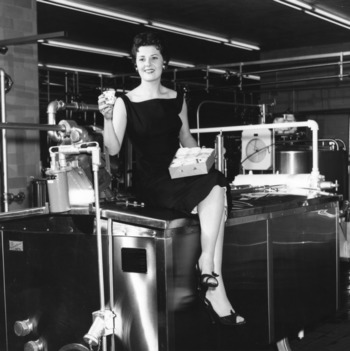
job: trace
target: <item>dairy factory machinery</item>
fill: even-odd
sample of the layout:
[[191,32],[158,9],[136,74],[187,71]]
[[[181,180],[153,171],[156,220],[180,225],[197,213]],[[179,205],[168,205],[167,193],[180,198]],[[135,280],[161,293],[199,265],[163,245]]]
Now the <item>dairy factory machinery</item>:
[[[197,217],[188,217],[174,211],[152,208],[112,189],[108,166],[101,161],[104,154],[103,145],[92,139],[86,129],[70,119],[56,123],[56,114],[64,110],[97,110],[97,106],[53,101],[48,106],[48,124],[31,125],[7,123],[2,114],[1,129],[28,128],[48,131],[49,138],[56,144],[49,148],[50,164],[45,170],[45,180],[38,190],[37,206],[19,211],[8,211],[8,203],[0,217],[1,253],[2,269],[0,275],[0,351],[56,351],[91,350],[160,351],[203,350],[213,348],[226,349],[240,340],[249,340],[258,345],[275,344],[279,350],[290,350],[288,338],[303,334],[305,327],[334,313],[338,307],[339,223],[344,220],[342,204],[348,198],[347,187],[341,178],[343,169],[327,178],[321,154],[327,148],[333,159],[345,153],[340,140],[318,140],[318,124],[312,120],[298,122],[286,116],[269,123],[251,125],[193,129],[192,133],[216,133],[216,167],[227,175],[225,133],[240,133],[240,173],[233,176],[231,182],[232,208],[226,221],[223,266],[223,273],[228,294],[249,322],[238,331],[215,328],[198,305],[195,267],[200,251],[200,230]],[[307,128],[312,134],[311,140],[293,138],[298,132]],[[110,200],[101,196],[101,186],[115,194]],[[6,158],[2,158],[3,175],[6,176]],[[8,193],[5,180],[4,192]]]

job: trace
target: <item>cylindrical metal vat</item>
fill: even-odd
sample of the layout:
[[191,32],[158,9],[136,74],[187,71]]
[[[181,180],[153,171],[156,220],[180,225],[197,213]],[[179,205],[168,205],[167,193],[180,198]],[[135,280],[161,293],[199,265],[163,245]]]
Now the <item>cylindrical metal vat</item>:
[[308,151],[302,151],[298,150],[296,151],[276,151],[276,170],[283,174],[295,174],[310,173],[312,166],[312,152],[307,150]]
[[[319,150],[318,155],[318,162],[320,174],[325,176],[325,181],[337,182],[339,186],[337,191],[330,191],[343,195],[344,200],[349,198],[348,189],[348,173],[347,166],[348,168],[347,152],[344,150]],[[282,174],[291,174],[310,173],[312,170],[312,150],[276,150],[275,157],[275,170]]]
[[32,207],[44,207],[47,201],[47,184],[46,179],[33,179],[31,183],[32,201]]

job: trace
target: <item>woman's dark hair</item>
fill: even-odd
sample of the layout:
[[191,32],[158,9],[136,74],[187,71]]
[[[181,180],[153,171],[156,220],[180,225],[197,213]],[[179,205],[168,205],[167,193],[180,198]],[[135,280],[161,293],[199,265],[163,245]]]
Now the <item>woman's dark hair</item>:
[[165,47],[163,39],[158,35],[153,32],[144,32],[135,36],[133,41],[133,45],[131,51],[131,56],[134,64],[136,64],[136,57],[139,47],[144,46],[155,46],[160,52],[164,60],[164,64],[167,65],[169,61],[169,58],[167,48]]

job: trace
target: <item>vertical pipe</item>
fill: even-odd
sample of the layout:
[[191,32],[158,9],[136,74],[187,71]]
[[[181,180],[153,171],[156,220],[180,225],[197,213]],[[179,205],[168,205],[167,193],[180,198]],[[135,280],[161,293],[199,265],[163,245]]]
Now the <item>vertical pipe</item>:
[[51,71],[47,70],[47,101],[50,102],[51,98],[50,80],[50,72]]
[[272,239],[270,227],[270,221],[269,218],[266,222],[266,240],[267,246],[266,244],[267,270],[267,289],[268,311],[268,336],[270,344],[275,338],[275,332],[274,327],[275,323],[274,318],[275,313],[274,312],[274,293],[273,278],[274,280],[273,271],[273,266]]
[[[113,250],[113,224],[112,219],[108,219],[107,225],[108,243],[108,250],[109,272],[109,290],[110,306],[110,310],[113,311],[114,305],[114,286],[113,257],[114,259]],[[111,337],[111,351],[115,351],[115,343],[114,332]]]
[[[173,87],[175,91],[176,89],[176,83],[177,69],[174,69],[173,73],[173,77],[174,85]],[[123,78],[124,80],[124,77]]]
[[343,69],[343,53],[340,53],[340,59],[339,66],[340,72],[339,70],[339,75],[341,82],[343,79],[343,72],[344,74]]
[[217,160],[216,165],[216,169],[223,173],[224,173],[224,159],[223,154],[224,156],[223,147],[223,136],[221,131],[216,137],[216,158]]
[[[65,72],[65,86],[64,84],[65,90],[65,103],[68,104],[68,74],[69,73]],[[66,118],[67,120],[69,116],[68,115],[69,111],[67,109],[65,112],[66,116]]]
[[313,144],[312,148],[313,158],[313,164],[312,173],[316,175],[317,174],[319,173],[318,160],[318,129],[314,128],[311,127],[312,131],[312,136],[313,134],[312,140],[312,144]]
[[[101,219],[100,214],[99,197],[98,174],[98,170],[93,168],[94,182],[95,200],[96,222],[97,241],[98,265],[99,284],[100,304],[100,311],[103,312],[105,311],[104,281],[103,260],[102,240],[101,227]],[[102,338],[102,351],[106,351],[107,349],[106,337],[104,335]]]
[[[6,133],[6,129],[2,129],[1,133],[2,153],[2,183],[1,190],[4,193],[0,194],[0,197],[3,196],[3,211],[8,212],[8,183],[7,160],[7,148]],[[0,102],[1,108],[1,123],[6,123],[6,117],[5,96],[6,92],[5,91],[5,72],[0,68],[0,92],[1,104]]]

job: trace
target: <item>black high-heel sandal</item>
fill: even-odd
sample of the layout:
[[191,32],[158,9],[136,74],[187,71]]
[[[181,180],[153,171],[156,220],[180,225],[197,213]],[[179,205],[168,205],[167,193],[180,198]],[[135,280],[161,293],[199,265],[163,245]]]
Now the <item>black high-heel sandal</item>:
[[[213,324],[219,323],[220,324],[228,326],[238,326],[246,324],[246,320],[241,316],[235,312],[231,310],[229,315],[220,317],[215,311],[212,306],[212,305],[208,299],[202,296],[202,300],[205,308],[208,313],[211,320]],[[243,319],[242,321],[237,321],[239,317]]]
[[210,287],[217,287],[219,284],[218,280],[216,278],[220,276],[214,272],[211,273],[213,274],[201,274],[201,272],[199,268],[199,266],[197,263],[196,267],[198,274],[199,278],[199,282],[198,287],[202,292],[206,292],[206,290]]
[[220,276],[214,272],[211,273],[213,274],[201,274],[200,277],[200,284],[201,286],[206,288],[211,287],[217,287],[219,284],[218,280],[216,278]]

